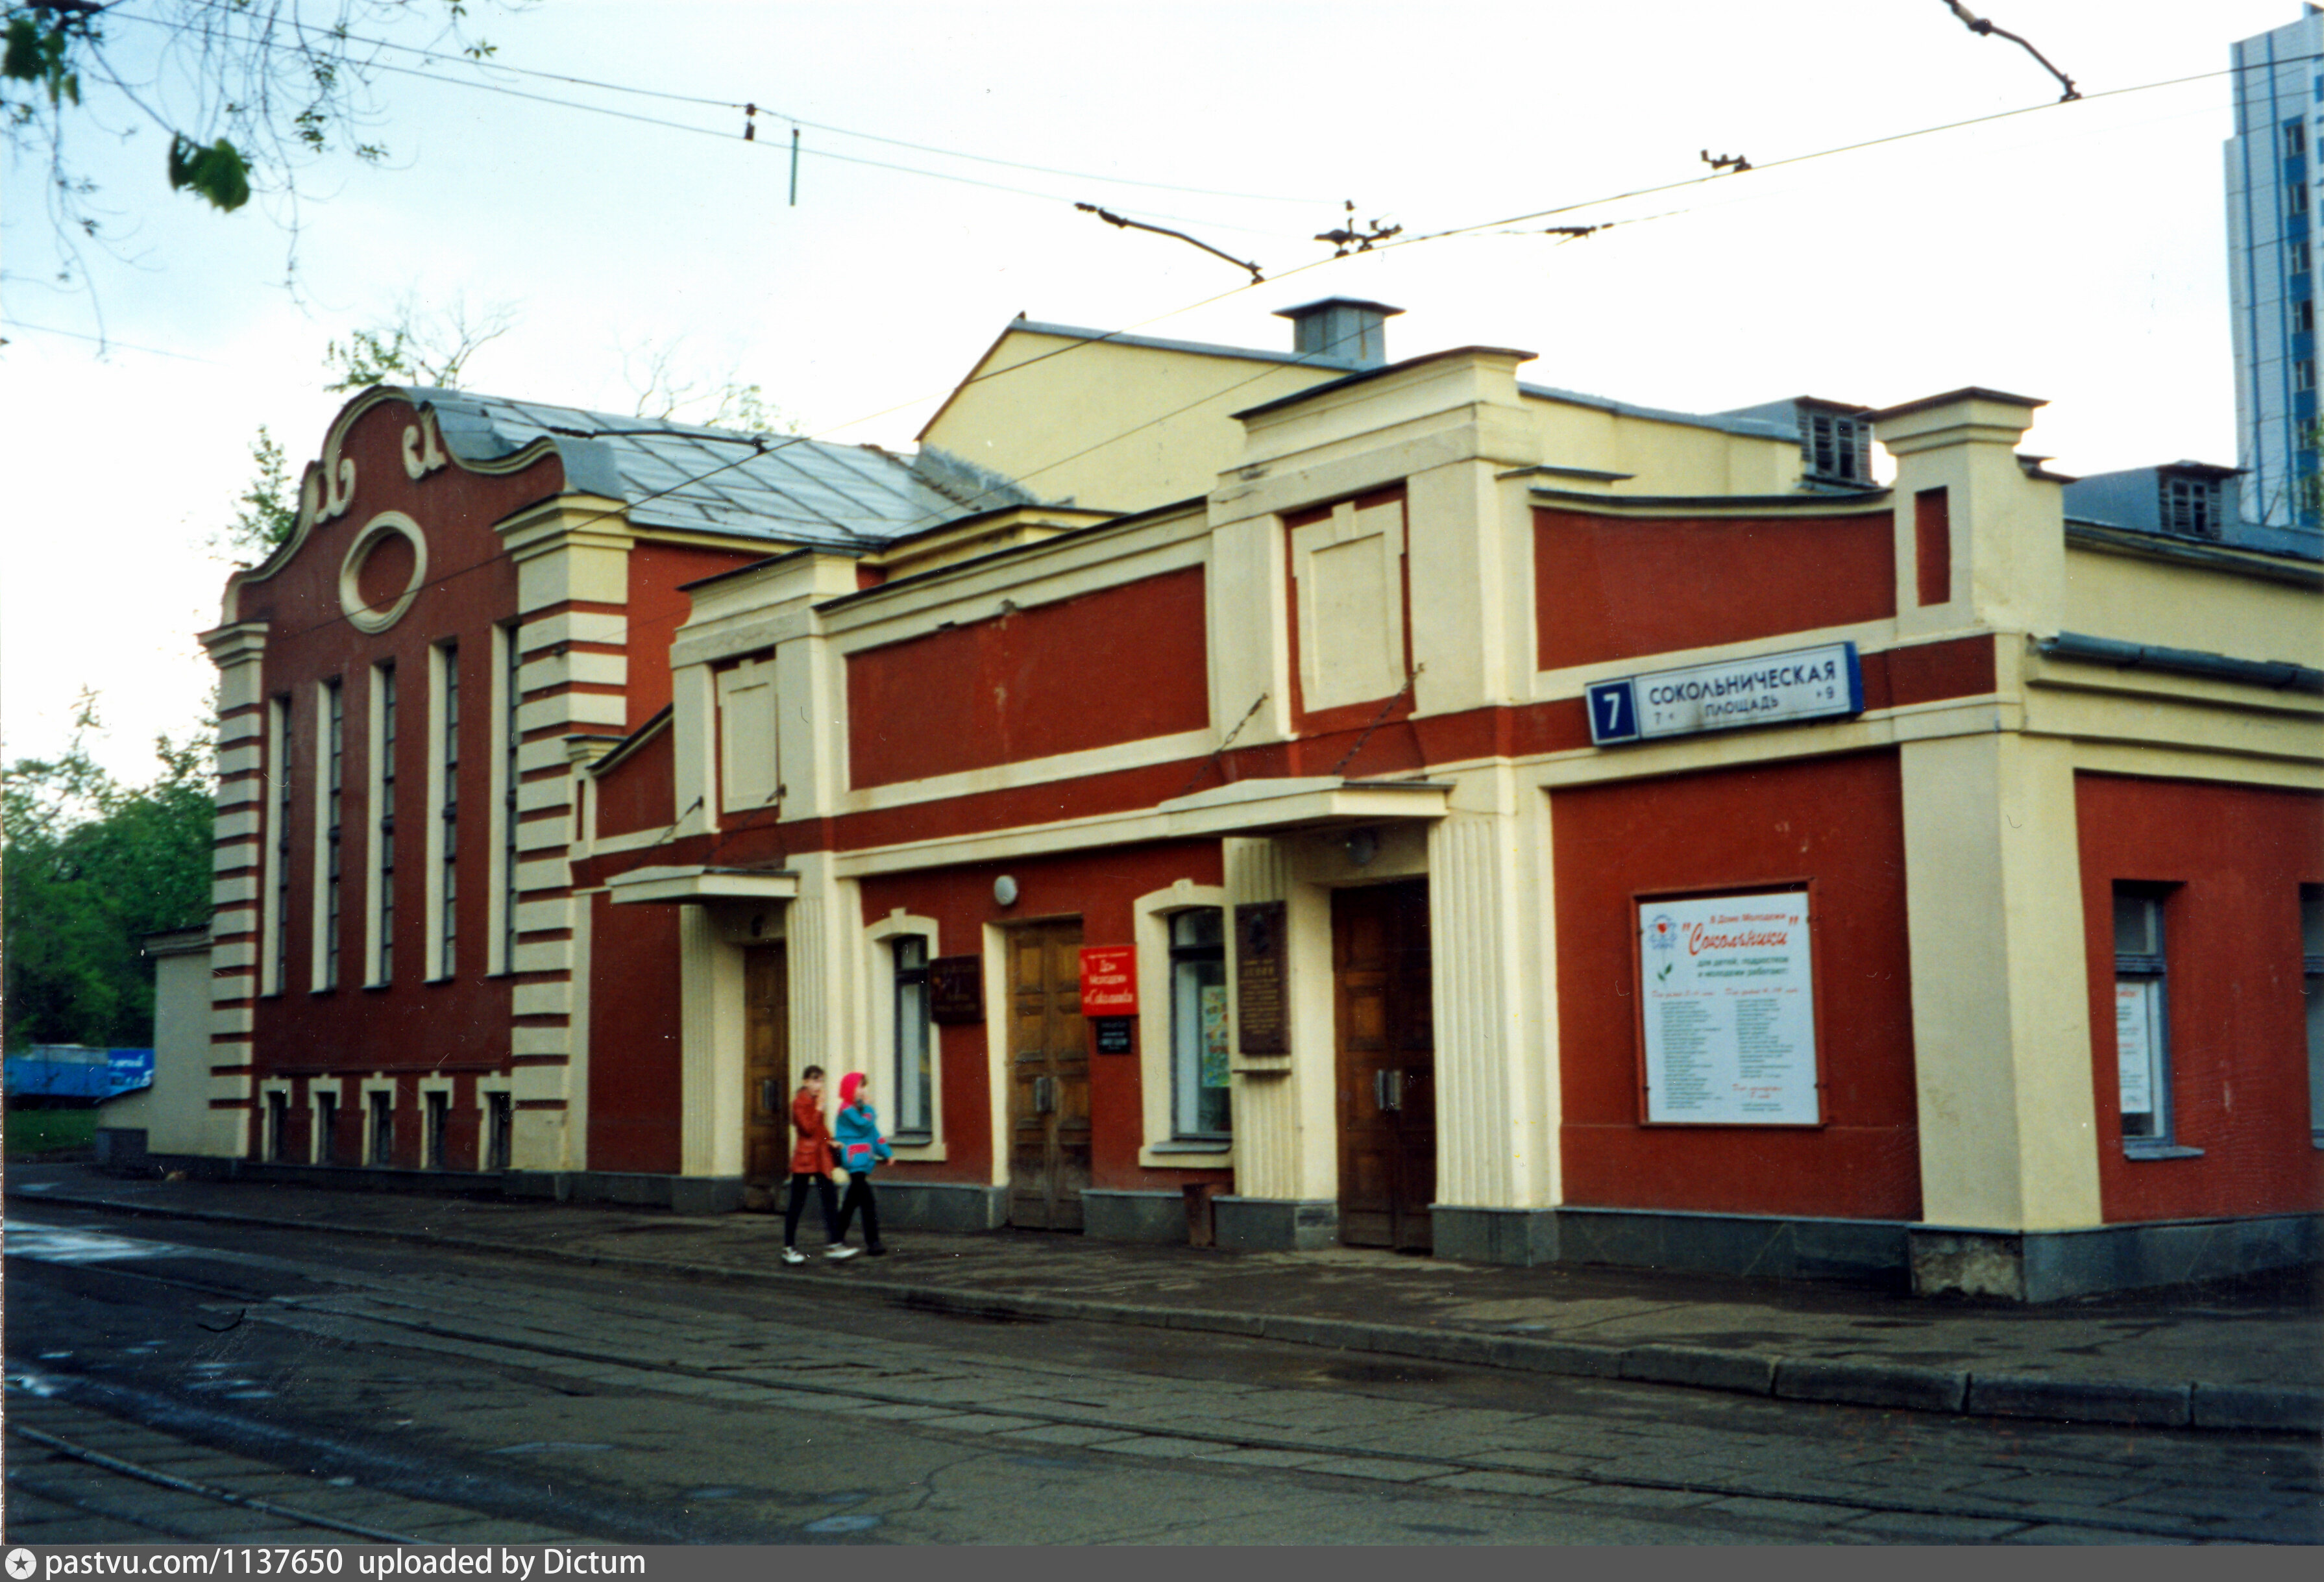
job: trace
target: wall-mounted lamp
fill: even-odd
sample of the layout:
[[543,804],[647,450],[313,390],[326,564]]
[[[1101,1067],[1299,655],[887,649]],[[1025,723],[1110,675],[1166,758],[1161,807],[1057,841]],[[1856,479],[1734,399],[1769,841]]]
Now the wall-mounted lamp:
[[1379,842],[1377,831],[1369,828],[1355,829],[1345,837],[1344,849],[1350,862],[1359,867],[1368,866],[1379,854]]
[[1019,893],[1019,885],[1012,876],[1004,874],[996,878],[993,884],[992,893],[997,905],[1003,909],[1015,904]]

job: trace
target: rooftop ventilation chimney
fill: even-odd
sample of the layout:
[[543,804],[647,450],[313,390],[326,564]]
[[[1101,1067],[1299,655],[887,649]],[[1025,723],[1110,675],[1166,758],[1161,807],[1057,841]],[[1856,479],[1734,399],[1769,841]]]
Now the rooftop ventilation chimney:
[[1404,310],[1379,302],[1344,298],[1329,298],[1296,307],[1275,310],[1277,316],[1288,318],[1294,322],[1294,352],[1324,363],[1334,363],[1362,369],[1381,367],[1386,365],[1385,319],[1401,314]]

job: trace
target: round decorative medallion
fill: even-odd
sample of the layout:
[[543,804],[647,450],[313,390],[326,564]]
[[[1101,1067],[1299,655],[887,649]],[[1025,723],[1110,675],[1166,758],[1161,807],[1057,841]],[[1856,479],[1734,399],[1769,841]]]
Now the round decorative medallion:
[[404,615],[426,579],[428,558],[425,539],[418,524],[406,514],[390,511],[374,517],[358,533],[344,559],[339,579],[340,606],[350,623],[364,633],[375,634],[388,629]]

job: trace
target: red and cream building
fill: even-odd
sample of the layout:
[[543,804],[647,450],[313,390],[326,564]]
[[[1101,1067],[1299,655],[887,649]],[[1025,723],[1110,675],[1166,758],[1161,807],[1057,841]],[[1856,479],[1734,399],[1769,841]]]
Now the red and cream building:
[[2066,520],[2058,479],[2015,449],[2039,402],[1976,388],[1877,412],[1809,399],[1721,415],[1675,414],[1519,382],[1528,353],[1473,347],[1387,364],[1377,303],[1299,309],[1290,356],[1012,324],[924,433],[918,458],[663,430],[442,392],[370,392],[334,425],[290,546],[235,583],[211,644],[226,684],[207,1152],[290,1168],[501,1170],[511,1189],[715,1208],[759,1204],[782,1163],[784,1101],[801,1065],[864,1069],[898,1148],[881,1193],[904,1225],[1023,1226],[1286,1249],[1348,1241],[1503,1262],[1585,1261],[1879,1279],[2043,1299],[2315,1258],[2324,1095],[2324,583],[2314,562]]

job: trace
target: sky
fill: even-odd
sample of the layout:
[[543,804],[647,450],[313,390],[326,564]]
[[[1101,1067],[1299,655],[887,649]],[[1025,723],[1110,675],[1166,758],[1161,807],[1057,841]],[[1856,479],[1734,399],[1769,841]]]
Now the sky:
[[[103,81],[67,121],[68,145],[120,236],[82,247],[69,283],[40,162],[8,155],[0,199],[0,762],[60,752],[83,688],[97,695],[100,760],[131,782],[151,775],[152,736],[199,729],[213,675],[195,634],[217,623],[228,560],[212,543],[253,473],[250,443],[264,425],[302,467],[346,398],[326,393],[325,343],[412,310],[506,321],[463,381],[481,393],[632,412],[658,359],[682,383],[756,383],[786,421],[819,438],[902,448],[1011,317],[1288,350],[1281,308],[1336,294],[1392,302],[1390,358],[1474,343],[1535,352],[1520,378],[1654,406],[1710,412],[1804,393],[1883,406],[1975,383],[2049,400],[2025,445],[2069,474],[2235,454],[2221,147],[2229,132],[2228,45],[2296,19],[2295,0],[1979,0],[1978,10],[2039,47],[2088,97],[2061,106],[2059,82],[2015,43],[1969,32],[1941,0],[1461,0],[877,4],[877,0],[549,0],[470,7],[496,67],[382,52],[362,136],[388,149],[377,165],[328,154],[300,172],[296,203],[267,192],[230,216],[166,189],[158,124]],[[169,0],[123,0],[109,32],[136,100],[198,134],[198,97],[163,52]],[[1104,225],[1077,201],[1185,232],[1262,270],[1266,282],[1182,242]],[[1314,236],[1347,221],[1403,227],[1394,245],[1336,260]]]

